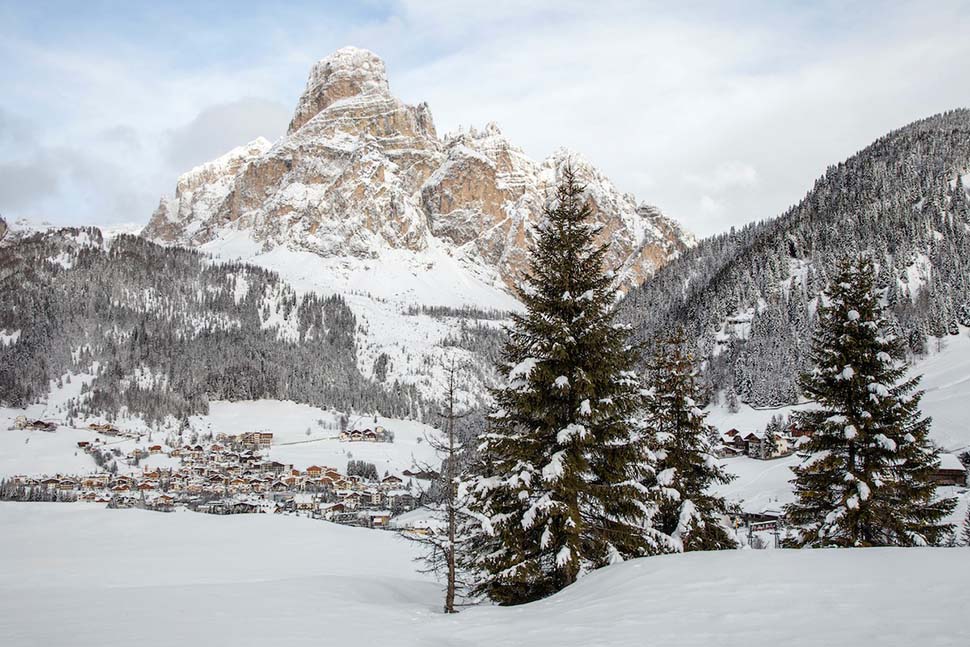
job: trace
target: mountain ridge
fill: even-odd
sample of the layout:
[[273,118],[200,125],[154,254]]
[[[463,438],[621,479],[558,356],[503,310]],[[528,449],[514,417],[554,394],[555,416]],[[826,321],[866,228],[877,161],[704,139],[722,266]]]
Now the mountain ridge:
[[383,61],[370,51],[347,47],[314,64],[286,134],[275,143],[257,139],[179,177],[174,197],[163,197],[142,234],[155,242],[198,247],[232,231],[245,231],[266,248],[281,246],[329,257],[379,258],[386,249],[405,249],[419,256],[437,239],[472,272],[513,293],[517,279],[525,265],[533,230],[565,165],[571,165],[587,187],[595,217],[603,227],[601,241],[610,243],[610,263],[619,269],[618,283],[625,287],[636,285],[672,258],[696,243],[693,237],[656,208],[645,211],[632,195],[619,192],[609,179],[580,156],[561,148],[540,163],[532,160],[503,136],[496,124],[438,137],[428,104],[406,105],[391,95]]

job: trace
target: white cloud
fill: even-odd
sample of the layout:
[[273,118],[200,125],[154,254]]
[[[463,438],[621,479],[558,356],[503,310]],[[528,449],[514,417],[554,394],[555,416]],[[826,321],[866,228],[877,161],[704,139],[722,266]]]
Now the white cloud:
[[[38,147],[68,149],[121,170],[113,183],[101,183],[97,191],[118,192],[120,200],[136,186],[140,201],[124,219],[147,219],[159,194],[171,191],[178,171],[260,134],[275,136],[297,100],[312,61],[347,43],[369,48],[386,58],[392,91],[408,102],[428,100],[440,131],[493,120],[532,156],[541,157],[564,144],[599,165],[622,189],[660,207],[701,235],[777,214],[802,197],[820,173],[893,128],[943,110],[970,105],[970,86],[959,76],[970,58],[970,15],[959,2],[925,4],[883,3],[878,12],[864,5],[763,3],[740,9],[719,3],[684,8],[670,4],[558,2],[521,3],[498,0],[489,3],[413,2],[377,6],[378,17],[329,19],[311,13],[247,42],[247,63],[210,60],[177,64],[163,52],[144,50],[129,42],[124,55],[66,44],[52,50],[15,37],[0,44],[0,55],[26,63],[24,77],[4,84],[8,112],[48,112],[37,120],[43,127],[32,135]],[[192,25],[191,41],[204,44],[246,39],[220,25]],[[58,203],[59,212],[80,220],[102,217],[67,196]],[[30,163],[31,156],[21,151],[6,158],[0,148],[0,162]],[[124,137],[102,137],[115,128],[129,129]]]
[[166,147],[166,157],[175,169],[186,170],[216,157],[239,145],[247,143],[260,136],[273,140],[284,134],[292,111],[279,102],[262,99],[245,98],[238,100],[206,107],[188,123],[171,131]]
[[702,187],[713,192],[722,192],[730,189],[751,187],[757,185],[759,178],[757,170],[752,166],[743,162],[736,161],[722,162],[715,168],[704,175],[690,174],[686,175],[684,179],[687,184]]

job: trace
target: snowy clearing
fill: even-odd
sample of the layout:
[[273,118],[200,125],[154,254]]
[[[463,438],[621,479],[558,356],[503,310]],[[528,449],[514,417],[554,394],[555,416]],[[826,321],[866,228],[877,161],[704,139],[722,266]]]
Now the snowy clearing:
[[8,647],[35,645],[109,646],[138,644],[143,647],[203,644],[245,646],[344,644],[366,640],[371,644],[457,646],[556,645],[561,647],[605,645],[881,645],[963,645],[970,641],[970,626],[963,619],[970,600],[970,562],[965,549],[893,549],[774,551],[725,551],[643,559],[603,569],[545,601],[515,608],[474,607],[454,616],[441,615],[439,586],[415,571],[413,546],[392,533],[351,528],[301,518],[270,515],[211,516],[182,511],[167,514],[136,510],[108,510],[85,504],[2,504],[0,515],[0,643]]

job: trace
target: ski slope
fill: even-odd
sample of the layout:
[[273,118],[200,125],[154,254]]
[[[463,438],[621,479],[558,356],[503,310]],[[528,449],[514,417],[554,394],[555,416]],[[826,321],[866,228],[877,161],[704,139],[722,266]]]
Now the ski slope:
[[414,546],[393,533],[345,527],[303,518],[272,515],[210,516],[183,511],[167,514],[138,510],[109,510],[85,504],[1,504],[0,516],[0,644],[9,647],[68,644],[73,647],[221,645],[240,647],[373,644],[445,647],[653,645],[754,647],[836,645],[864,646],[963,645],[970,642],[970,627],[964,616],[970,600],[970,560],[966,549],[909,549],[728,551],[647,558],[604,568],[547,600],[508,609],[482,605],[449,617],[440,613],[441,587],[416,571]]

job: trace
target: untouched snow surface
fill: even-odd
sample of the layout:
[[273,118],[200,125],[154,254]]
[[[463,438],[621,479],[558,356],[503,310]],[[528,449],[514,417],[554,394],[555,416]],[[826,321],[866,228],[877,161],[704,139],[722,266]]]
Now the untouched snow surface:
[[568,647],[615,645],[863,646],[962,645],[970,643],[970,625],[964,619],[970,599],[970,558],[966,549],[909,549],[730,551],[649,558],[616,565],[590,575],[558,595],[538,603],[512,608],[478,606],[451,617],[440,614],[440,588],[415,570],[413,546],[392,533],[344,527],[302,518],[267,515],[210,516],[183,511],[167,514],[136,510],[109,510],[85,504],[2,504],[0,513],[0,643],[7,647],[35,645],[109,646],[230,645],[234,646],[360,644],[490,647],[530,645]]

